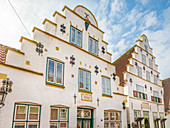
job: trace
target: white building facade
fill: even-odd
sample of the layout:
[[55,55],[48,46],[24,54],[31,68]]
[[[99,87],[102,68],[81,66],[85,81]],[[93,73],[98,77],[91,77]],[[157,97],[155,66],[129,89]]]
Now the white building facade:
[[155,64],[155,59],[157,58],[153,56],[152,49],[149,44],[148,39],[145,35],[142,35],[139,40],[136,41],[136,45],[134,46],[118,59],[113,63],[116,65],[116,72],[120,77],[121,84],[124,88],[124,95],[128,95],[127,100],[127,121],[128,127],[135,127],[144,128],[142,127],[149,128],[164,128],[165,126],[164,109],[163,92],[162,82],[159,78],[160,73],[158,71],[158,65]]
[[[134,103],[134,109],[141,110],[140,105],[135,105],[142,101],[135,98],[129,98],[129,97],[133,97],[133,90],[131,93],[130,90],[131,86],[127,85],[129,91],[125,96],[124,91],[126,87],[120,86],[119,78],[116,74],[115,66],[111,62],[111,54],[107,52],[107,42],[103,41],[103,36],[104,32],[98,28],[97,22],[93,14],[89,10],[84,7],[79,5],[72,10],[66,6],[62,10],[64,15],[57,12],[54,13],[54,22],[47,19],[43,20],[44,27],[44,31],[36,27],[33,28],[33,39],[29,39],[24,37],[20,38],[21,46],[21,50],[13,49],[5,46],[1,46],[5,53],[5,60],[1,61],[0,66],[0,82],[8,77],[13,83],[13,89],[12,93],[8,94],[4,105],[0,110],[0,128],[82,128],[109,128],[113,127],[120,128],[127,128],[127,109],[123,108],[122,103],[126,103],[128,97],[130,103]],[[148,84],[148,92],[151,85],[152,85],[153,89],[158,90],[162,89],[161,85],[155,86],[152,84]],[[151,103],[150,102],[152,110],[157,112],[157,103]],[[125,72],[126,79],[132,76]],[[159,105],[159,111],[162,112],[163,107]],[[150,100],[150,94],[148,94],[148,100]],[[129,120],[133,121],[133,115]],[[138,82],[142,82],[140,78]],[[130,96],[126,96],[129,92]],[[130,111],[133,110],[129,107]],[[138,55],[135,52],[134,55]]]

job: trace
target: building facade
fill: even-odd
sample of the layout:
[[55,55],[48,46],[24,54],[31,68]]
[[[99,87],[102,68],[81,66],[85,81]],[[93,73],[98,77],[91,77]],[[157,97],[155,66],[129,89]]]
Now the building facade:
[[43,20],[44,30],[34,27],[32,31],[33,33],[33,39],[29,39],[25,37],[21,37],[21,50],[15,49],[0,44],[0,87],[3,87],[2,81],[8,78],[13,82],[13,89],[11,93],[7,95],[5,105],[0,110],[0,128],[74,128],[119,128],[138,127],[152,128],[165,127],[163,91],[162,83],[159,77],[160,74],[155,63],[155,58],[152,53],[152,49],[149,45],[147,37],[143,34],[137,42],[138,43],[112,64],[111,59],[112,54],[107,51],[108,43],[103,40],[103,31],[99,29],[97,21],[93,14],[85,6],[78,5],[72,10],[66,6],[62,9],[63,15],[56,11],[53,15],[54,21],[46,19]]
[[116,72],[120,77],[120,83],[124,88],[124,95],[128,95],[127,100],[128,101],[127,106],[127,121],[128,127],[132,126],[142,128],[142,127],[153,128],[160,128],[158,127],[164,128],[165,123],[164,112],[164,104],[163,95],[164,91],[162,86],[162,82],[159,78],[160,73],[158,71],[158,66],[155,62],[156,57],[152,55],[152,49],[149,44],[148,39],[145,35],[142,35],[139,40],[136,41],[136,45],[135,45],[113,63],[116,67]]
[[113,127],[120,128],[126,128],[126,113],[125,104],[127,97],[124,93],[124,87],[119,85],[119,78],[116,74],[115,66],[111,62],[111,54],[107,50],[108,43],[102,40],[104,32],[98,28],[98,24],[93,14],[89,10],[84,7],[79,5],[72,10],[66,6],[62,10],[64,15],[57,12],[54,13],[54,22],[47,19],[43,20],[44,30],[34,27],[32,31],[33,33],[33,39],[29,39],[25,37],[21,37],[20,41],[21,43],[21,50],[15,49],[1,45],[1,50],[0,77],[0,82],[8,77],[13,83],[13,88],[12,93],[8,94],[5,102],[5,106],[1,108],[0,128],[5,128],[62,128],[109,128]]
[[166,78],[168,79],[164,79],[162,82],[162,86],[164,87],[164,99],[165,113],[167,119],[166,123],[166,126],[170,126],[170,92],[169,94],[170,90],[170,78]]

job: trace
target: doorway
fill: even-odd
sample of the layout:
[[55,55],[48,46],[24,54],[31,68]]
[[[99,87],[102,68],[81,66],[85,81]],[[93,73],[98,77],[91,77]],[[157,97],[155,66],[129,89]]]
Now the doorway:
[[93,128],[93,109],[79,108],[77,110],[77,128]]
[[145,126],[145,128],[150,128],[149,120],[147,119],[144,120]]

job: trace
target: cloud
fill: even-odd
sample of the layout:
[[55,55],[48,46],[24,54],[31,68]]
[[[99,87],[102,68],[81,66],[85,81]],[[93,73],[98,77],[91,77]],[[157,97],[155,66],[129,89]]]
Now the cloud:
[[147,3],[148,5],[149,0],[135,0],[138,2],[142,3],[142,4],[144,7]]

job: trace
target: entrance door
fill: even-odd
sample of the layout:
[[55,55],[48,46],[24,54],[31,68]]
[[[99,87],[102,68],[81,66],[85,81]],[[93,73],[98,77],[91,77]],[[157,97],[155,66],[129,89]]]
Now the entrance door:
[[145,119],[144,124],[145,122],[145,128],[150,128],[150,125],[148,119]]
[[77,128],[92,128],[93,124],[92,120],[93,110],[89,109],[84,109],[78,108],[77,113]]

